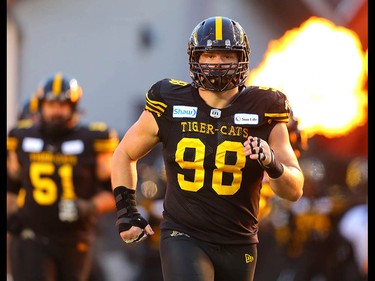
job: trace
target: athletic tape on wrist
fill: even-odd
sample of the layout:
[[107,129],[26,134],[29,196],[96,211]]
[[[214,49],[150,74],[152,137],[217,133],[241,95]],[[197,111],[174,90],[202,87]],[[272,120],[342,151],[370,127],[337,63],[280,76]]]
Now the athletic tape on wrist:
[[279,178],[283,173],[284,172],[284,168],[282,164],[275,158],[273,150],[271,148],[271,162],[267,165],[265,165],[258,159],[259,164],[261,165],[263,169],[267,172],[268,176],[273,179]]
[[130,189],[124,186],[117,186],[113,191],[115,199],[117,212],[117,217],[116,226],[118,227],[119,233],[127,230],[134,226],[141,227],[139,228],[143,229],[149,224],[140,214],[137,209],[136,204],[135,190]]

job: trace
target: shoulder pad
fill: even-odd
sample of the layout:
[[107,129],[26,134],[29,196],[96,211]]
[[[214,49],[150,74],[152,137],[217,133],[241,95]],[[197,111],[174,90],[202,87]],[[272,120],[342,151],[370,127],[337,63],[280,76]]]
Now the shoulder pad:
[[102,122],[92,122],[88,124],[88,129],[91,131],[104,131],[108,129],[108,125],[107,127],[106,123]]
[[168,79],[168,82],[173,85],[184,86],[182,87],[190,85],[190,83],[180,80],[172,79]]
[[152,85],[146,94],[146,103],[144,109],[154,114],[155,114],[159,117],[164,114],[165,111],[168,106],[166,101],[171,94],[182,89],[186,87],[190,87],[191,84],[187,82],[181,80],[171,79],[166,78],[157,82]]
[[152,113],[157,114],[157,116],[161,116],[164,112],[167,107],[167,105],[162,99],[160,95],[160,90],[161,84],[167,79],[164,79],[153,84],[150,88],[146,94],[146,99],[145,110],[146,110]]
[[267,92],[269,96],[269,101],[265,114],[265,118],[271,121],[271,120],[279,122],[283,122],[288,123],[289,121],[289,114],[291,110],[289,102],[285,94],[280,91],[273,88],[265,87],[259,87],[260,90],[268,91]]
[[32,127],[34,123],[33,122],[32,120],[28,119],[19,119],[21,120],[17,121],[16,127],[19,128],[28,128]]

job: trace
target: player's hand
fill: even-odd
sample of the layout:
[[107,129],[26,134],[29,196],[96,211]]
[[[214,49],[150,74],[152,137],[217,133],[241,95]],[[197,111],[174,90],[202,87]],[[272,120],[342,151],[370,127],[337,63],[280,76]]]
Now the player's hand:
[[129,243],[138,242],[144,240],[147,236],[148,235],[152,235],[155,233],[154,232],[150,225],[148,223],[147,226],[143,229],[137,226],[132,226],[129,230],[120,232],[120,236],[125,243]]
[[20,219],[18,211],[13,213],[7,216],[7,232],[8,232],[13,235],[16,236],[20,234],[24,227],[24,226]]
[[245,156],[249,156],[251,158],[250,159],[262,161],[260,162],[265,166],[266,166],[271,163],[271,150],[267,142],[261,139],[261,138],[249,136],[247,140],[243,143]]

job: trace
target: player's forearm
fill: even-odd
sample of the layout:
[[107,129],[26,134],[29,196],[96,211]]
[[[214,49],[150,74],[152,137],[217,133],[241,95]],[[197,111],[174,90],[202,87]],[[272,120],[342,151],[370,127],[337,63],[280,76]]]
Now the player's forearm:
[[18,210],[17,199],[17,194],[15,194],[11,192],[7,192],[7,201],[6,208],[7,206],[6,212],[7,210],[7,215],[9,215],[16,212]]
[[280,197],[292,201],[297,201],[303,194],[303,190],[304,178],[302,173],[299,169],[292,167],[288,167],[284,166],[284,170],[281,176],[277,178],[269,178],[271,187],[274,192]]
[[112,165],[111,178],[112,190],[118,186],[125,186],[131,189],[136,189],[137,182],[137,178],[136,161],[131,160],[126,152],[119,148],[115,150],[115,151],[112,157]]

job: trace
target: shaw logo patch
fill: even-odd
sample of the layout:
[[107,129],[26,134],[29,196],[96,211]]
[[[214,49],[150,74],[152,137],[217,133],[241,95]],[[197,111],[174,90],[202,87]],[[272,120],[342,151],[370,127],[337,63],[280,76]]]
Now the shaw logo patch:
[[173,117],[176,118],[196,118],[197,114],[197,107],[183,106],[173,106]]
[[237,124],[248,124],[255,125],[259,123],[259,116],[256,114],[255,114],[238,113],[234,115],[234,123]]

